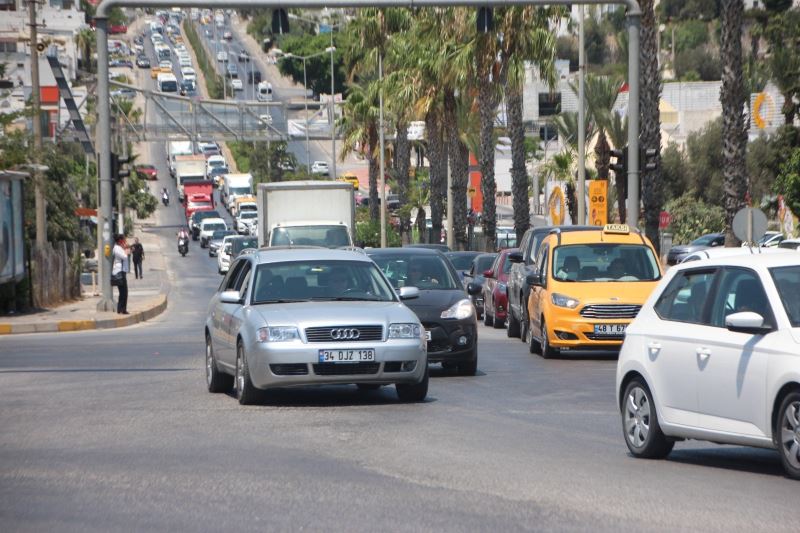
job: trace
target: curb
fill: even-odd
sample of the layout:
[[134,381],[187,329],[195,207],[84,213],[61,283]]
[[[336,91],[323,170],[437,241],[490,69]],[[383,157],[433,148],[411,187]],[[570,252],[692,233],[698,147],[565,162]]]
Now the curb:
[[161,294],[156,304],[146,309],[131,314],[122,318],[79,320],[67,320],[52,322],[11,324],[7,323],[0,323],[0,335],[39,333],[46,333],[118,328],[128,326],[154,318],[165,310],[168,302],[166,294]]

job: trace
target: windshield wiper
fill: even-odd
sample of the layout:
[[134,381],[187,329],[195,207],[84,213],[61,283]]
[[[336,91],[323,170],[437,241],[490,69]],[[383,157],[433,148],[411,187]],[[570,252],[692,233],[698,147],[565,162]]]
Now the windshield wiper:
[[292,303],[307,302],[311,300],[307,299],[270,299],[268,300],[262,300],[254,303],[259,304],[285,303]]

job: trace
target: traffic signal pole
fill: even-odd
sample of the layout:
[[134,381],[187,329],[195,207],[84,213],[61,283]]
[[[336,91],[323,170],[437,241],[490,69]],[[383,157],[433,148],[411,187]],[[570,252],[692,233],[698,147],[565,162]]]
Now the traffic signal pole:
[[[97,108],[98,116],[96,144],[98,148],[99,198],[97,213],[97,227],[98,271],[101,296],[96,308],[101,311],[114,311],[115,309],[110,281],[112,265],[111,252],[113,245],[112,233],[113,213],[111,186],[111,138],[108,66],[108,40],[107,29],[108,17],[96,17],[96,35],[98,62],[97,91]],[[107,0],[98,6],[98,12],[108,4]]]

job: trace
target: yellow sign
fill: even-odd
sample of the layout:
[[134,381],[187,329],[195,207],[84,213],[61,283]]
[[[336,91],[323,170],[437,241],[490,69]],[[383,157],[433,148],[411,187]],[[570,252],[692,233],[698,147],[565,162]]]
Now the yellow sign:
[[606,224],[604,227],[604,233],[625,234],[629,234],[630,230],[629,226],[625,224]]
[[591,180],[588,187],[589,201],[589,220],[591,225],[600,226],[606,226],[607,220],[607,207],[608,203],[607,194],[607,188],[608,182],[605,180]]
[[562,225],[565,219],[566,211],[565,196],[560,186],[556,185],[553,189],[548,200],[551,222],[554,226]]

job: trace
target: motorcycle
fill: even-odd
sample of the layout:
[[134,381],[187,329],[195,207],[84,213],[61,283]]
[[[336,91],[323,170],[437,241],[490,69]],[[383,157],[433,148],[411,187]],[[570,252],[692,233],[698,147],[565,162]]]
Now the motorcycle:
[[165,207],[169,206],[169,195],[167,194],[163,194],[162,197],[162,202]]
[[188,252],[188,239],[182,237],[178,239],[178,250],[181,255],[185,257],[185,256]]

